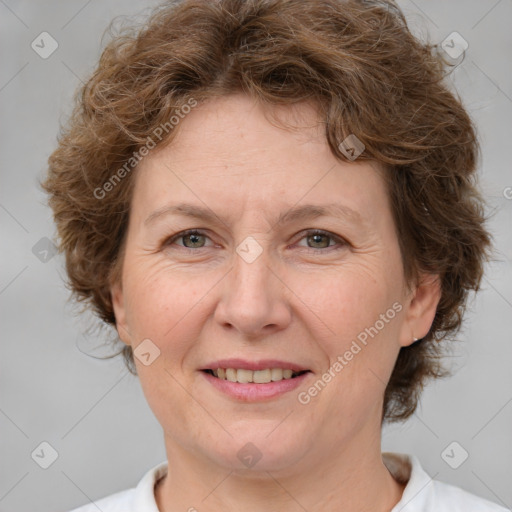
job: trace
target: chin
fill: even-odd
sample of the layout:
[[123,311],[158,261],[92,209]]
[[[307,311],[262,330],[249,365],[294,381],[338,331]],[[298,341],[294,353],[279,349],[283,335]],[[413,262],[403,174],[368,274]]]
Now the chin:
[[[225,438],[212,446],[209,452],[211,458],[214,463],[222,466],[229,470],[248,472],[273,472],[283,470],[299,463],[308,450],[307,444],[307,438],[301,439],[300,432],[292,432],[283,430],[279,436],[275,431],[269,434],[272,429],[254,429],[241,435],[234,434],[227,443]],[[274,423],[274,428],[279,423]],[[228,427],[228,431],[232,432]]]

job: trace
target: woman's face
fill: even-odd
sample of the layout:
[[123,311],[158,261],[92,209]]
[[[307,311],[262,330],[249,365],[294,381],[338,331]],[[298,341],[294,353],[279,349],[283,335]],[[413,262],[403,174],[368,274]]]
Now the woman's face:
[[[137,167],[121,282],[112,289],[119,334],[135,350],[137,368],[145,395],[164,431],[168,454],[187,453],[204,466],[282,471],[307,470],[340,454],[356,456],[371,443],[379,443],[383,394],[400,348],[427,334],[439,296],[436,283],[408,290],[404,279],[399,246],[381,169],[367,162],[342,163],[333,156],[325,138],[325,128],[310,104],[279,108],[280,118],[300,128],[292,131],[270,124],[260,105],[241,95],[232,95],[197,106],[181,120],[175,140],[165,148],[152,150]],[[271,383],[233,384],[206,373],[205,369],[245,367],[260,372],[228,372],[241,380],[252,377],[258,380],[281,377],[273,368],[309,370],[298,378]],[[188,229],[200,233],[182,235]],[[194,216],[200,209],[206,216]]]

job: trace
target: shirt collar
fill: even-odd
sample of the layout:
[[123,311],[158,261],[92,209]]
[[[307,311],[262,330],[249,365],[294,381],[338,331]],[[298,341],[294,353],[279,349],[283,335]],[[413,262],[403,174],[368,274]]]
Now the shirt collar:
[[159,512],[156,502],[154,491],[155,485],[159,479],[167,474],[168,462],[164,461],[151,469],[146,473],[140,481],[135,489],[135,493],[133,503],[133,512]]
[[432,479],[421,466],[419,459],[415,456],[399,453],[386,453],[382,454],[384,463],[394,478],[406,485],[400,500],[393,508],[390,512],[420,512],[426,510],[429,492]]

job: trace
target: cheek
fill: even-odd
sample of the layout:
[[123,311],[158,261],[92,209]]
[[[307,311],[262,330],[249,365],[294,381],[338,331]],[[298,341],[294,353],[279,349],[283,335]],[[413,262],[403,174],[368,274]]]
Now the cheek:
[[388,270],[375,265],[348,264],[328,272],[320,272],[296,278],[296,286],[300,291],[299,295],[307,306],[318,316],[319,322],[330,328],[330,333],[334,338],[345,340],[349,337],[354,337],[366,328],[374,324],[400,297],[399,286],[400,280],[387,277]]
[[136,336],[152,337],[162,341],[172,333],[187,316],[194,315],[194,310],[204,297],[206,293],[213,285],[215,281],[213,273],[185,273],[177,271],[160,261],[148,265],[147,262],[139,262],[134,259],[127,267],[126,275],[124,279],[126,296],[128,297],[127,306],[128,323]]
[[340,399],[344,404],[362,402],[373,403],[379,397],[391,373],[398,351],[397,339],[401,321],[402,301],[401,288],[402,282],[399,267],[381,265],[376,260],[365,265],[347,265],[333,272],[305,278],[299,294],[316,315],[318,330],[311,333],[324,355],[325,372],[331,371],[334,377],[324,376],[334,382],[334,386],[329,386],[336,404]]
[[160,354],[148,367],[135,357],[140,383],[149,405],[162,425],[172,425],[186,437],[185,421],[177,421],[176,410],[187,411],[186,415],[193,417],[201,415],[201,410],[190,404],[190,394],[184,390],[184,385],[188,390],[191,383],[183,377],[189,367],[185,368],[187,356],[194,347],[204,325],[204,306],[201,300],[218,279],[207,277],[202,272],[194,275],[172,270],[160,262],[149,264],[131,259],[124,280],[125,295],[129,298],[127,304],[127,318],[134,347],[144,339],[149,339],[160,349]]

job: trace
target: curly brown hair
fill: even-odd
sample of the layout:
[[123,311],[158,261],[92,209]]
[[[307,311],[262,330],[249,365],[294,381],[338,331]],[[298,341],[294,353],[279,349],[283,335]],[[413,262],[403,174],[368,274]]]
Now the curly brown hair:
[[[476,161],[480,150],[474,125],[460,101],[444,82],[448,66],[436,44],[421,42],[409,31],[404,15],[393,1],[337,0],[186,0],[163,3],[141,27],[123,28],[105,48],[95,71],[78,93],[73,114],[49,160],[49,171],[43,186],[48,193],[74,298],[92,308],[106,324],[116,325],[110,293],[111,283],[119,279],[136,162],[156,131],[190,103],[241,91],[268,104],[291,104],[308,100],[317,104],[331,150],[342,161],[348,160],[339,143],[353,133],[366,145],[359,159],[379,161],[384,167],[403,260],[404,275],[409,283],[415,283],[422,271],[439,274],[442,295],[430,331],[422,340],[401,349],[384,396],[383,421],[404,420],[415,411],[425,380],[449,374],[441,365],[441,341],[459,331],[469,291],[479,289],[490,240],[485,224],[483,201],[476,187]],[[131,346],[121,350],[131,372],[135,373]],[[178,128],[166,130],[158,145],[169,143]]]

